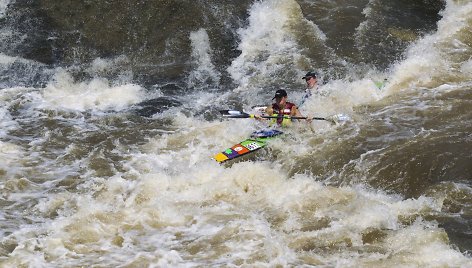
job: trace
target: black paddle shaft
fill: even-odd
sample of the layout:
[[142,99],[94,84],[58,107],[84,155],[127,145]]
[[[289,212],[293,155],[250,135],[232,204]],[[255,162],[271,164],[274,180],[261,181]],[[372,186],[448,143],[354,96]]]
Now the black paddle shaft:
[[[257,116],[255,116],[241,111],[233,110],[220,110],[220,113],[224,115],[223,116],[231,118],[253,118]],[[290,116],[286,118],[294,119],[307,120],[305,119],[320,120],[327,120],[326,118],[320,117],[314,117],[312,118],[306,117]],[[258,116],[261,118],[271,119],[272,118],[281,118],[286,117],[281,115],[282,116]]]

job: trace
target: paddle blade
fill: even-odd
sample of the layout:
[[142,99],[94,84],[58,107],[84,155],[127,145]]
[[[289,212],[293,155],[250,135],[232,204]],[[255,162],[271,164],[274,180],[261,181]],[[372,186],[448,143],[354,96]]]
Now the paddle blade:
[[335,114],[337,115],[333,115],[326,118],[326,120],[336,124],[348,121],[352,120],[351,119],[348,115],[342,114]]
[[224,117],[233,118],[249,118],[251,117],[250,114],[245,113],[241,111],[233,110],[220,110],[220,112]]

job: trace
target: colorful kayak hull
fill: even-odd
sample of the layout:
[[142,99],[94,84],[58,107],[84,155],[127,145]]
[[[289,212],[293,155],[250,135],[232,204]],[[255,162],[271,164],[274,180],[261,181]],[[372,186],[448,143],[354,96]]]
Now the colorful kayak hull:
[[270,130],[265,130],[254,132],[251,136],[251,138],[246,139],[239,143],[229,148],[224,151],[217,154],[213,157],[217,162],[222,163],[226,161],[231,160],[236,158],[256,151],[262,148],[267,145],[267,141],[273,137],[277,136],[283,133],[283,132],[277,130],[269,129]]

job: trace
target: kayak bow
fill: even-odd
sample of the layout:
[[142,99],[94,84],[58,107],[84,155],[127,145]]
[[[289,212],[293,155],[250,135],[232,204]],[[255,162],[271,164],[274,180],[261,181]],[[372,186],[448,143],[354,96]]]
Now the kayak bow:
[[272,129],[268,129],[266,130],[262,130],[252,133],[251,137],[240,142],[229,148],[224,151],[217,154],[213,157],[217,162],[222,163],[254,152],[266,146],[268,141],[273,137],[283,134],[283,132],[278,130]]

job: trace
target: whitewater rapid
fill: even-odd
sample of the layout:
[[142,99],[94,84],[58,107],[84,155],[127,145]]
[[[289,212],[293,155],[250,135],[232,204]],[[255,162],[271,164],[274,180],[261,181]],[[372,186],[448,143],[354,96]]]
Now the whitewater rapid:
[[[95,59],[80,66],[48,66],[31,60],[0,54],[1,71],[6,73],[27,70],[19,80],[4,82],[0,93],[0,267],[279,267],[468,267],[472,265],[470,254],[470,229],[472,206],[470,176],[472,118],[470,24],[472,4],[466,2],[446,1],[435,31],[418,34],[399,29],[388,29],[393,33],[414,37],[400,58],[383,70],[371,63],[349,61],[332,44],[331,35],[309,18],[307,11],[320,8],[312,1],[267,0],[251,3],[241,27],[234,29],[239,41],[231,45],[240,52],[224,67],[215,58],[223,52],[215,44],[212,30],[197,26],[188,31],[187,39],[189,71],[177,80],[163,79],[150,86],[137,84],[131,70],[116,70],[124,65],[141,64],[126,56]],[[339,124],[317,121],[309,124],[302,122],[249,158],[219,165],[211,157],[237,143],[265,125],[255,120],[221,118],[217,110],[234,108],[251,112],[252,106],[270,103],[275,89],[286,88],[292,101],[299,103],[304,93],[303,76],[309,69],[319,72],[320,87],[300,109],[307,116],[349,115],[350,120]],[[365,49],[364,39],[371,33],[380,10],[378,0],[362,3],[358,26],[353,27],[353,46]],[[149,102],[157,110],[144,116],[138,112]],[[175,40],[168,40],[166,54],[171,59]],[[350,9],[339,2],[339,12]],[[175,77],[174,70],[162,76]],[[169,62],[152,65],[157,69]],[[216,13],[231,11],[214,8]]]

